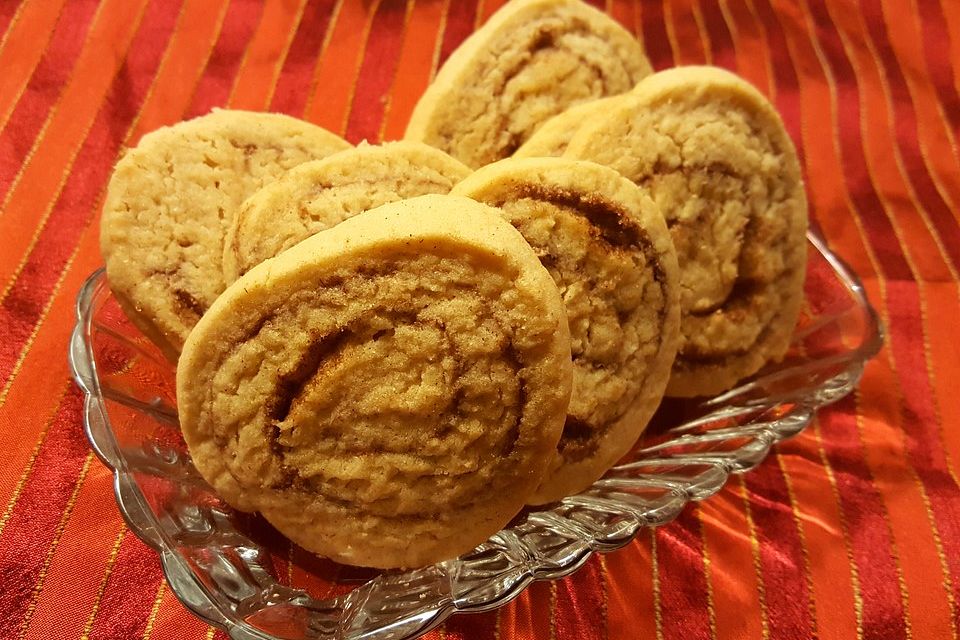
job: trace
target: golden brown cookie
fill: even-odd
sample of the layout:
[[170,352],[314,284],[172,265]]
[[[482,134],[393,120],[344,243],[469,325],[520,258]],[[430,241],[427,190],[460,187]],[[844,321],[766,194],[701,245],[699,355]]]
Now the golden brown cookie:
[[471,171],[467,167],[437,149],[421,143],[402,141],[376,146],[363,144],[318,161],[304,163],[251,196],[239,209],[228,232],[224,248],[223,266],[226,283],[231,283],[254,266],[315,233],[328,228],[354,215],[387,203],[430,193],[445,194]]
[[578,0],[511,0],[451,55],[416,106],[404,137],[436,146],[474,169],[513,154],[541,124],[554,115],[581,102],[628,91],[651,70],[640,43],[610,17]]
[[576,131],[587,122],[600,115],[619,101],[623,96],[618,95],[589,101],[570,108],[554,116],[542,124],[513,155],[514,158],[533,157],[559,157],[564,153],[571,139]]
[[807,202],[795,149],[776,111],[755,88],[729,72],[709,67],[682,67],[655,74],[642,81],[630,95],[606,114],[582,127],[572,139],[565,155],[606,164],[649,191],[666,218],[677,251],[681,276],[681,342],[667,394],[678,396],[711,395],[727,389],[785,353],[802,303],[806,255]]
[[478,170],[454,188],[452,192],[498,207],[529,243],[560,289],[569,323],[574,371],[573,391],[557,456],[531,502],[539,505],[584,490],[632,447],[663,397],[677,347],[679,331],[679,286],[677,260],[666,225],[655,204],[636,186],[611,169],[593,163],[557,158],[506,159]]
[[557,288],[527,243],[495,210],[463,197],[429,195],[384,205],[317,234],[251,270],[222,294],[189,335],[177,372],[179,418],[196,468],[225,500],[240,510],[257,511],[297,544],[339,562],[372,567],[412,567],[453,557],[472,548],[506,525],[537,486],[555,450],[562,429],[571,383],[569,332]]
[[319,127],[282,115],[217,109],[210,114],[149,133],[118,162],[108,186],[101,225],[101,249],[105,259],[109,284],[131,320],[174,361],[189,331],[225,286],[222,274],[223,239],[236,208],[257,189],[302,162],[323,157],[351,146],[341,138]]

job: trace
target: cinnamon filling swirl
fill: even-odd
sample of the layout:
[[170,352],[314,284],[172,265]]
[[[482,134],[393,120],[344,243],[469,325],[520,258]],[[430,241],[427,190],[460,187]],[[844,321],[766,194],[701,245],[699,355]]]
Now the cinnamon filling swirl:
[[[636,399],[649,366],[659,349],[666,314],[665,273],[648,235],[619,204],[596,192],[550,187],[531,182],[517,182],[495,202],[531,244],[557,284],[566,303],[571,332],[574,371],[574,390],[559,449],[564,461],[575,462],[593,456],[610,425],[621,419]],[[543,224],[547,216],[554,221],[548,228]]]
[[[701,365],[732,367],[728,374],[704,381],[679,383],[687,393],[727,388],[737,379],[756,371],[766,361],[783,353],[795,318],[805,258],[802,230],[806,220],[806,206],[798,165],[790,142],[772,110],[752,88],[722,70],[691,68],[661,72],[642,82],[614,118],[577,132],[568,149],[571,156],[605,163],[647,190],[665,216],[680,263],[681,342],[673,372],[694,370]],[[629,150],[615,154],[603,145],[608,138],[627,138]]]
[[[243,334],[247,337],[220,366],[226,370],[244,366],[256,354],[286,343],[285,357],[264,361],[243,383],[265,394],[264,410],[250,421],[261,425],[258,437],[241,420],[233,424],[239,446],[248,437],[263,441],[269,454],[252,478],[242,464],[232,470],[243,483],[257,483],[265,489],[297,491],[339,504],[348,504],[357,513],[393,518],[426,515],[427,503],[409,499],[409,490],[443,496],[450,504],[467,503],[478,493],[477,484],[502,483],[495,470],[517,455],[528,397],[522,351],[507,329],[510,311],[499,302],[489,303],[490,292],[509,290],[508,278],[487,276],[483,283],[472,282],[467,268],[449,259],[409,256],[402,266],[396,262],[366,263],[362,269],[328,278],[313,291],[302,291],[264,318],[255,318]],[[317,307],[340,308],[341,312],[318,324]]]

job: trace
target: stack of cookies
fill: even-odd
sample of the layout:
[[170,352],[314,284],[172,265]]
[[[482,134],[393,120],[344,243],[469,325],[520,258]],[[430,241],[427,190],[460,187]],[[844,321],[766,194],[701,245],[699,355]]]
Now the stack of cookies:
[[784,355],[799,312],[805,266],[806,202],[796,153],[774,109],[752,86],[723,70],[692,66],[653,74],[638,41],[609,18],[578,0],[512,0],[450,57],[415,109],[404,141],[354,147],[330,132],[286,116],[223,110],[153,132],[119,161],[109,186],[100,235],[110,285],[129,318],[176,364],[180,423],[196,467],[224,500],[239,510],[258,512],[302,547],[343,563],[383,568],[420,566],[464,553],[500,529],[525,506],[549,503],[586,489],[632,448],[665,394],[689,397],[721,393]]

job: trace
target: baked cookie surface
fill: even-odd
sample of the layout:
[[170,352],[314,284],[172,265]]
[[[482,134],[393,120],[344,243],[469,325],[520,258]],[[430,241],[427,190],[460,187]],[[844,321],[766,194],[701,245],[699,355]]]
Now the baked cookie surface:
[[413,567],[452,557],[470,549],[506,525],[540,482],[560,438],[571,385],[570,342],[557,287],[524,240],[495,210],[465,198],[430,195],[384,205],[319,233],[251,270],[219,297],[188,338],[177,371],[178,408],[183,433],[198,470],[226,501],[240,510],[260,511],[277,529],[303,547],[342,563],[376,567]]
[[627,91],[652,70],[639,42],[610,17],[578,0],[511,0],[452,54],[416,105],[405,135],[406,139],[421,141],[443,150],[473,169],[509,156],[548,118],[578,103]]
[[798,160],[792,143],[776,111],[754,87],[729,72],[709,67],[681,67],[652,75],[640,83],[628,97],[603,116],[579,129],[564,155],[594,161],[612,167],[649,192],[668,222],[681,269],[681,342],[667,394],[679,396],[710,395],[722,392],[786,352],[802,303],[806,256],[807,203]]
[[564,153],[572,137],[581,126],[602,114],[623,98],[623,94],[589,101],[572,107],[552,117],[541,125],[513,155],[514,158],[535,157],[559,157]]
[[217,109],[210,114],[149,133],[118,162],[108,186],[101,225],[101,249],[106,262],[109,284],[130,318],[174,361],[189,331],[225,286],[221,266],[225,233],[236,208],[258,188],[304,161],[317,159],[351,146],[341,138],[319,127],[282,115]]
[[529,243],[560,289],[569,323],[574,371],[572,395],[556,458],[531,503],[546,503],[586,489],[632,447],[663,397],[677,347],[679,331],[679,286],[677,261],[665,222],[653,202],[636,186],[606,166],[557,158],[506,159],[478,170],[454,188],[453,194],[464,195],[497,207]]
[[333,226],[354,215],[387,203],[426,194],[447,194],[454,184],[470,173],[468,168],[439,150],[421,143],[402,141],[375,146],[363,144],[320,160],[302,164],[259,191],[244,202],[235,215],[224,245],[223,265],[226,282],[231,283],[256,265],[315,233]]

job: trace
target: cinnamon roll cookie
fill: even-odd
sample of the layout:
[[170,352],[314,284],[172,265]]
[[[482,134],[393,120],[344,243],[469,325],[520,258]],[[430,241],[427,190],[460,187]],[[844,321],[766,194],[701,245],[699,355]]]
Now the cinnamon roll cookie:
[[447,194],[454,184],[470,173],[469,169],[443,152],[421,143],[401,141],[377,146],[363,144],[321,160],[302,164],[251,196],[239,209],[228,232],[224,248],[223,265],[226,282],[231,283],[254,266],[317,232],[328,228],[354,215],[387,203],[430,193]]
[[225,287],[221,266],[224,236],[236,208],[257,189],[304,161],[321,158],[351,146],[339,137],[319,127],[282,115],[217,109],[210,114],[149,133],[119,161],[109,182],[101,226],[101,247],[111,288],[131,320],[174,361],[193,325]]
[[177,370],[178,407],[184,435],[197,468],[223,498],[240,510],[259,511],[279,530],[301,546],[342,563],[383,568],[419,566],[452,557],[470,549],[503,527],[537,487],[560,438],[571,386],[569,334],[558,289],[527,243],[495,210],[463,197],[429,195],[384,205],[317,234],[251,270],[223,293],[189,336]]
[[628,91],[651,70],[640,43],[614,20],[579,0],[511,0],[452,54],[416,106],[404,137],[433,145],[474,168],[512,155],[546,119],[581,102]]
[[585,489],[631,448],[663,397],[677,345],[679,325],[678,266],[667,228],[654,203],[629,181],[605,166],[556,158],[509,159],[482,168],[457,185],[452,191],[498,207],[529,243],[551,275],[563,298],[570,330],[574,375],[573,390],[562,436],[550,471],[530,502],[537,504],[552,501]]
[[570,108],[554,116],[542,124],[524,144],[513,154],[513,158],[532,157],[557,157],[563,155],[572,137],[581,126],[595,117],[602,114],[623,98],[622,94],[585,102]]
[[667,394],[677,396],[713,395],[727,389],[785,353],[802,304],[806,254],[807,203],[796,151],[775,110],[755,88],[727,71],[708,67],[685,67],[661,72],[647,78],[623,101],[579,130],[572,139],[565,155],[606,164],[648,190],[666,218],[681,266],[681,342]]

